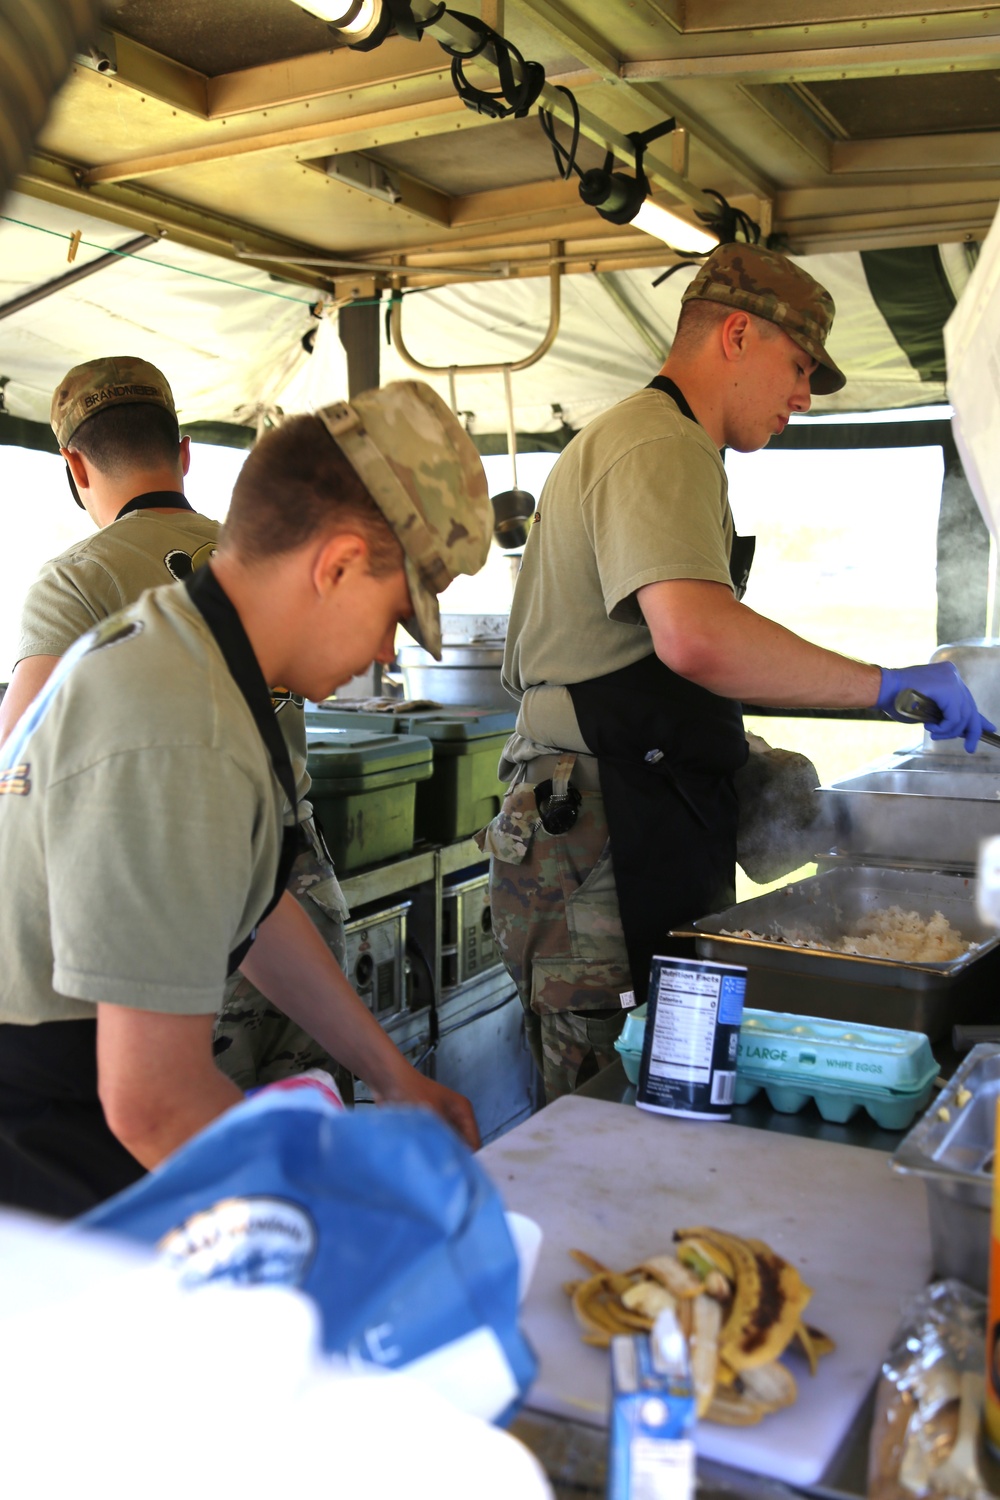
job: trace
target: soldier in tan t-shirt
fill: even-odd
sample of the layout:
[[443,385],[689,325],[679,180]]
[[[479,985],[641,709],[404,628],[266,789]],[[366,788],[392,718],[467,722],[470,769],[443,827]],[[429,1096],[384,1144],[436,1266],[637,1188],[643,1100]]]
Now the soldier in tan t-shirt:
[[615,1060],[614,1044],[628,1006],[645,1000],[652,955],[679,951],[669,932],[734,901],[738,806],[734,779],[748,757],[740,703],[838,708],[878,707],[894,716],[896,692],[914,686],[942,708],[939,737],[960,736],[972,750],[984,724],[971,695],[948,663],[885,670],[815,646],[741,603],[752,550],[734,531],[720,448],[754,452],[810,406],[811,393],[838,391],[845,379],[825,347],[834,312],[832,298],[804,269],[772,250],[733,242],[714,251],[686,288],[673,348],[651,385],[595,419],[567,446],[544,486],[515,589],[503,667],[503,682],[520,701],[517,729],[500,764],[512,787],[483,841],[490,853],[493,930],[525,1007],[532,1047],[551,1100]]
[[299,696],[323,699],[375,661],[390,661],[400,622],[438,659],[441,651],[437,595],[458,573],[478,571],[488,552],[493,523],[482,465],[469,437],[436,393],[419,382],[399,382],[307,417],[290,419],[259,442],[241,471],[217,551],[205,566],[102,623],[69,649],[0,752],[0,952],[0,1147],[31,1179],[34,1207],[57,1214],[78,1211],[133,1181],[243,1097],[214,1062],[211,1036],[227,972],[238,966],[266,996],[372,1089],[375,1099],[430,1106],[475,1146],[479,1139],[469,1101],[414,1070],[360,1000],[285,883],[295,849],[296,794],[291,758],[275,723],[270,694],[277,683]]
[[[98,530],[44,565],[23,602],[16,666],[0,707],[0,744],[68,648],[93,626],[138,599],[146,590],[186,577],[214,553],[220,523],[195,512],[183,493],[190,460],[190,440],[180,436],[172,391],[164,373],[147,361],[129,355],[91,360],[70,370],[52,394],[51,422],[66,464],[71,491]],[[350,1097],[353,1083],[328,1054],[237,973],[229,978],[216,1026],[215,1047],[220,1067],[244,1089],[317,1068],[335,1072],[341,1092]],[[296,778],[302,846],[288,884],[342,966],[346,959],[344,923],[349,911],[308,798],[305,722],[302,701],[283,691],[274,695],[275,712],[290,753]]]

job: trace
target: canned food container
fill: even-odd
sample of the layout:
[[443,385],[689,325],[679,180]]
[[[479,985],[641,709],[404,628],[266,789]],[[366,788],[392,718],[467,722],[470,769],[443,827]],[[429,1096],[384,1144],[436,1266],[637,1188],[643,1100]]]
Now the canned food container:
[[934,1272],[938,1277],[956,1277],[985,1292],[988,1280],[995,1110],[1000,1091],[1000,1045],[982,1043],[972,1050],[940,1094],[903,1140],[890,1160],[894,1171],[922,1176],[927,1190]]
[[735,1091],[737,1048],[746,988],[746,969],[740,966],[654,955],[651,961],[647,1014],[636,1099],[637,1107],[652,1112],[718,1122],[730,1120]]
[[[905,1130],[931,1098],[938,1068],[926,1036],[909,1031],[867,1026],[845,1028],[843,1024],[805,1016],[746,1009],[740,1030],[734,1103],[748,1104],[763,1088],[773,1109],[783,1113],[798,1113],[812,1099],[825,1121],[844,1124],[863,1108],[882,1129]],[[629,1014],[615,1046],[630,1082],[638,1081],[646,1014],[644,1005]]]

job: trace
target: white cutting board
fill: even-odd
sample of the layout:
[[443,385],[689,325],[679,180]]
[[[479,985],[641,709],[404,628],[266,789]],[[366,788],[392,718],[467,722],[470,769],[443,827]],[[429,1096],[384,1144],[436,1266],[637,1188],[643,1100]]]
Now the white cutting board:
[[821,1360],[817,1377],[810,1377],[805,1359],[787,1358],[800,1386],[797,1404],[749,1429],[700,1423],[696,1447],[707,1458],[802,1485],[817,1483],[833,1459],[879,1370],[898,1324],[901,1302],[929,1280],[931,1259],[925,1190],[920,1180],[896,1176],[882,1152],[714,1122],[690,1122],[612,1103],[568,1095],[480,1151],[478,1158],[498,1188],[507,1208],[535,1218],[544,1234],[539,1261],[522,1313],[522,1326],[540,1361],[539,1375],[526,1400],[530,1408],[598,1425],[608,1424],[608,1354],[583,1344],[561,1283],[583,1274],[566,1253],[578,1247],[617,1269],[629,1268],[647,1255],[671,1250],[673,1228],[703,1224],[764,1240],[798,1268],[814,1292],[806,1317],[837,1340],[837,1351]]

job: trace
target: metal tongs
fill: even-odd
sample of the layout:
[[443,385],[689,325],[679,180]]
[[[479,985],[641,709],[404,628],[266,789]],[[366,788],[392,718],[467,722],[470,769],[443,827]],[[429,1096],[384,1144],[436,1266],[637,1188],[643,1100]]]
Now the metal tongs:
[[[905,689],[898,693],[894,701],[895,711],[904,718],[923,723],[939,723],[943,716],[937,704],[930,698],[913,689]],[[980,736],[981,741],[1000,749],[1000,733],[983,730]]]

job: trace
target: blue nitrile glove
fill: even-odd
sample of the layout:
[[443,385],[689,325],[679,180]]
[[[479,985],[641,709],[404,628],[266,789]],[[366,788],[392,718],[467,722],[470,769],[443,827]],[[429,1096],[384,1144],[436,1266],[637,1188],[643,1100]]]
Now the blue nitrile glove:
[[967,752],[975,752],[982,732],[994,730],[995,726],[980,713],[970,691],[951,662],[944,661],[896,669],[881,669],[881,685],[877,703],[878,708],[899,722],[914,722],[894,709],[897,694],[907,688],[922,694],[933,701],[941,712],[940,721],[927,725],[932,739],[962,738]]

